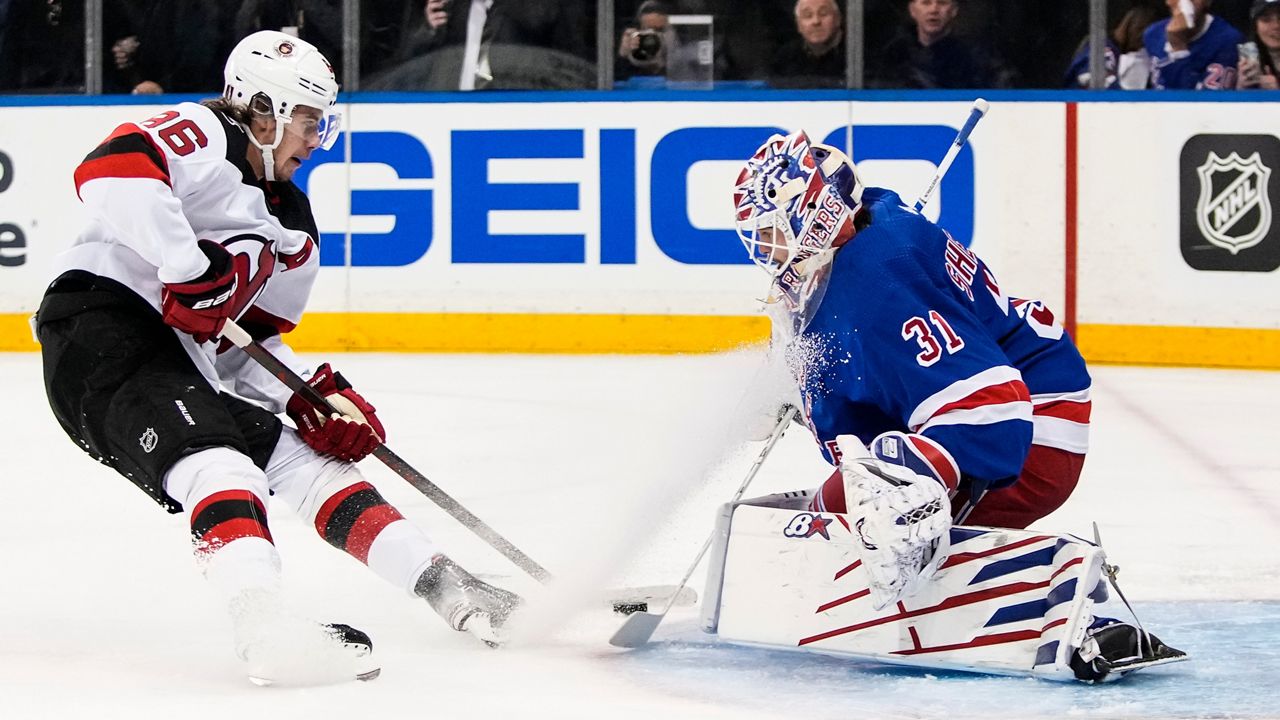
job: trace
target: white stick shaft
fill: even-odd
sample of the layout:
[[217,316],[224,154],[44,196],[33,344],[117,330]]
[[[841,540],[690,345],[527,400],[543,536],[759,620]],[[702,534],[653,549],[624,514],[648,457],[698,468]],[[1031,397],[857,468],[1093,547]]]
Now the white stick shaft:
[[[660,613],[642,612],[631,614],[608,641],[616,647],[635,648],[645,644],[673,606],[713,542],[714,533],[707,538],[695,559],[684,575],[679,585]],[[766,445],[761,452],[731,501],[736,502],[741,498],[777,442],[798,413],[797,407],[792,406],[779,419]]]
[[920,213],[928,203],[941,181],[964,146],[977,123],[985,115],[989,108],[989,103],[980,97],[974,101],[969,116],[953,141],[931,180],[914,205],[914,211]]
[[[745,478],[730,501],[731,504],[740,500],[776,444],[799,412],[796,407],[791,406],[779,419],[766,444],[756,459]],[[709,535],[693,562],[686,572],[677,588],[677,592],[686,585],[708,550],[714,538],[714,534]],[[668,602],[661,613],[665,615],[671,608],[675,599],[674,593],[672,599]]]

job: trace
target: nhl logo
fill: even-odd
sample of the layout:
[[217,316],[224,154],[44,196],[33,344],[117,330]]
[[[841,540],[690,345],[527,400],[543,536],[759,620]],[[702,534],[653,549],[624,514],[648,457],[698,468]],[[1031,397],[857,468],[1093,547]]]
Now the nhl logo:
[[1179,156],[1178,196],[1179,200],[1179,243],[1182,257],[1191,268],[1204,271],[1270,272],[1280,268],[1280,223],[1273,222],[1273,214],[1280,205],[1280,182],[1271,182],[1272,171],[1280,167],[1280,136],[1260,134],[1199,134],[1186,139]]
[[1204,237],[1214,245],[1225,249],[1233,254],[1256,245],[1266,237],[1271,226],[1272,212],[1268,192],[1271,169],[1263,163],[1259,153],[1255,152],[1244,160],[1234,151],[1224,158],[1211,151],[1204,163],[1196,169],[1201,185],[1196,210],[1197,224]]
[[158,441],[158,436],[154,429],[149,427],[139,438],[139,443],[144,452],[149,454],[156,448]]

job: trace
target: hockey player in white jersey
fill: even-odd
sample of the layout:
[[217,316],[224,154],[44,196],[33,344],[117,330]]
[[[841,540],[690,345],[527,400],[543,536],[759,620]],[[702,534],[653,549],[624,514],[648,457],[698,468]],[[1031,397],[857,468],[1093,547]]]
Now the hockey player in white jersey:
[[[313,524],[318,534],[392,583],[425,600],[456,630],[499,630],[520,599],[469,575],[365,482],[355,464],[387,437],[373,406],[327,364],[307,368],[281,340],[300,320],[319,268],[318,232],[307,198],[290,178],[318,147],[329,148],[338,137],[337,85],[331,65],[314,46],[282,33],[263,30],[240,41],[227,60],[224,97],[199,104],[185,102],[141,122],[120,125],[75,170],[76,190],[91,219],[61,258],[36,318],[50,407],[67,434],[90,455],[118,471],[171,513],[186,512],[202,570],[233,616],[237,652],[248,662],[251,677],[269,681],[288,680],[301,654],[337,670],[339,677],[373,677],[378,671],[368,636],[348,626],[299,620],[279,602],[280,561],[265,511],[271,494]],[[229,318],[235,320],[343,413],[327,418],[218,335]],[[276,414],[287,413],[297,428],[285,426]]]

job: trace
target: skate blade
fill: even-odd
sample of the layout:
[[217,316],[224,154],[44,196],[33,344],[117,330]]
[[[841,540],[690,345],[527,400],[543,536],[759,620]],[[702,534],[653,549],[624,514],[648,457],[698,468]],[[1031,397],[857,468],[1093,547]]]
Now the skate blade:
[[501,648],[506,639],[498,630],[493,627],[488,613],[476,612],[469,616],[463,623],[463,630],[467,632],[491,648]]
[[1190,656],[1183,652],[1177,650],[1178,654],[1140,660],[1135,662],[1113,665],[1109,670],[1110,673],[1121,674],[1121,675],[1148,668],[1190,660]]
[[[249,675],[248,678],[251,683],[259,687],[272,687],[277,685],[286,686],[294,685],[299,683],[287,682],[278,682],[274,679],[260,676]],[[353,680],[364,682],[372,681],[380,676],[381,667],[358,673],[354,676]],[[299,684],[306,686],[313,683],[304,682]],[[338,680],[334,682],[343,682],[346,680]]]

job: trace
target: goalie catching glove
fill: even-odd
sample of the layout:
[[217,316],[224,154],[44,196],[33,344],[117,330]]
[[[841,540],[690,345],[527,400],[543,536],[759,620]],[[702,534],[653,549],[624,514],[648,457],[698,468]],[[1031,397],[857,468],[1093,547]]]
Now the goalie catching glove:
[[377,417],[375,408],[351,387],[349,383],[326,363],[320,366],[307,382],[338,411],[327,417],[304,397],[296,392],[287,402],[286,413],[295,422],[300,437],[318,453],[353,462],[363,459],[385,440],[385,430]]
[[913,468],[918,456],[910,434],[887,433],[875,439],[869,452],[854,435],[837,436],[841,460],[840,467],[848,513],[863,545],[863,565],[868,575],[873,606],[879,610],[913,592],[919,582],[931,578],[949,554],[950,506],[947,487],[935,471],[924,475]]

